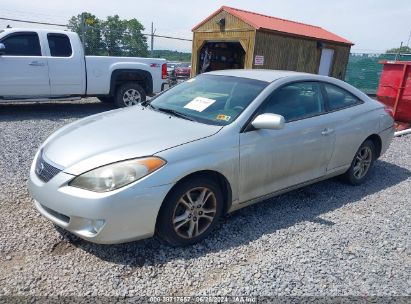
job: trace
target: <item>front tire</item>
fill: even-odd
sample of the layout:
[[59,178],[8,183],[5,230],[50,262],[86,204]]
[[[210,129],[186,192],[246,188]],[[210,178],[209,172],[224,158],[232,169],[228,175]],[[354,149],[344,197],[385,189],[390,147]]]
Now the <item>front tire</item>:
[[116,92],[115,96],[115,100],[114,100],[116,107],[120,108],[125,107],[133,106],[143,102],[146,100],[146,94],[144,90],[139,84],[131,82],[124,84],[120,86]]
[[161,208],[157,222],[157,232],[160,238],[164,240],[173,246],[187,246],[201,241],[207,237],[215,227],[223,211],[223,198],[219,186],[211,180],[204,178],[196,178],[182,182],[168,195]]
[[360,147],[357,152],[354,158],[348,171],[343,175],[343,179],[348,183],[355,186],[364,183],[368,176],[372,168],[376,158],[376,149],[374,143],[370,140],[366,140]]

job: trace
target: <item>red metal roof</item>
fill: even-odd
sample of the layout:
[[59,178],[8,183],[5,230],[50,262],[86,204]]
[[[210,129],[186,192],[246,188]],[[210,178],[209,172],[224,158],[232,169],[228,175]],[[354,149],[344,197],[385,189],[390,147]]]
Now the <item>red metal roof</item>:
[[223,10],[239,18],[257,30],[262,29],[280,32],[300,36],[346,44],[353,45],[353,43],[320,27],[274,17],[238,9],[226,6],[222,6],[222,7],[206,19],[193,28],[193,31],[219,13]]

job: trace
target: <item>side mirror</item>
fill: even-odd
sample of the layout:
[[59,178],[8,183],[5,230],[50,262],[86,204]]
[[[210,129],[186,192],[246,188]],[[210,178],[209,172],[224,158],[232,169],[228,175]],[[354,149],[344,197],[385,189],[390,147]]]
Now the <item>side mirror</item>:
[[0,43],[0,56],[5,54],[6,52],[6,48],[4,44],[2,43]]
[[275,114],[267,113],[266,114],[262,114],[257,116],[251,123],[252,126],[257,129],[262,129],[279,130],[284,128],[285,124],[285,120],[283,116]]

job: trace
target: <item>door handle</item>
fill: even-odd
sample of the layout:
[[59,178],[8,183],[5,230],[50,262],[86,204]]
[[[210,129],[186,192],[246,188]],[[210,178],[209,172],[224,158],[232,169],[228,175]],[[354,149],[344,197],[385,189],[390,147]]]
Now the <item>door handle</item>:
[[329,128],[326,128],[320,133],[324,136],[326,136],[334,132],[334,130]]
[[31,66],[44,66],[46,65],[42,62],[37,61],[33,61],[28,64]]

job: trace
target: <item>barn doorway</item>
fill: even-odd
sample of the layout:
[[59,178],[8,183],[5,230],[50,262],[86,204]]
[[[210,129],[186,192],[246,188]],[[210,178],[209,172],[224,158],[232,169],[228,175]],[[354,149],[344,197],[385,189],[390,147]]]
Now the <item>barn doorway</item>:
[[245,52],[243,48],[239,42],[227,42],[206,42],[200,50],[198,66],[198,74],[206,72],[218,70],[233,69],[243,69],[245,60]]

